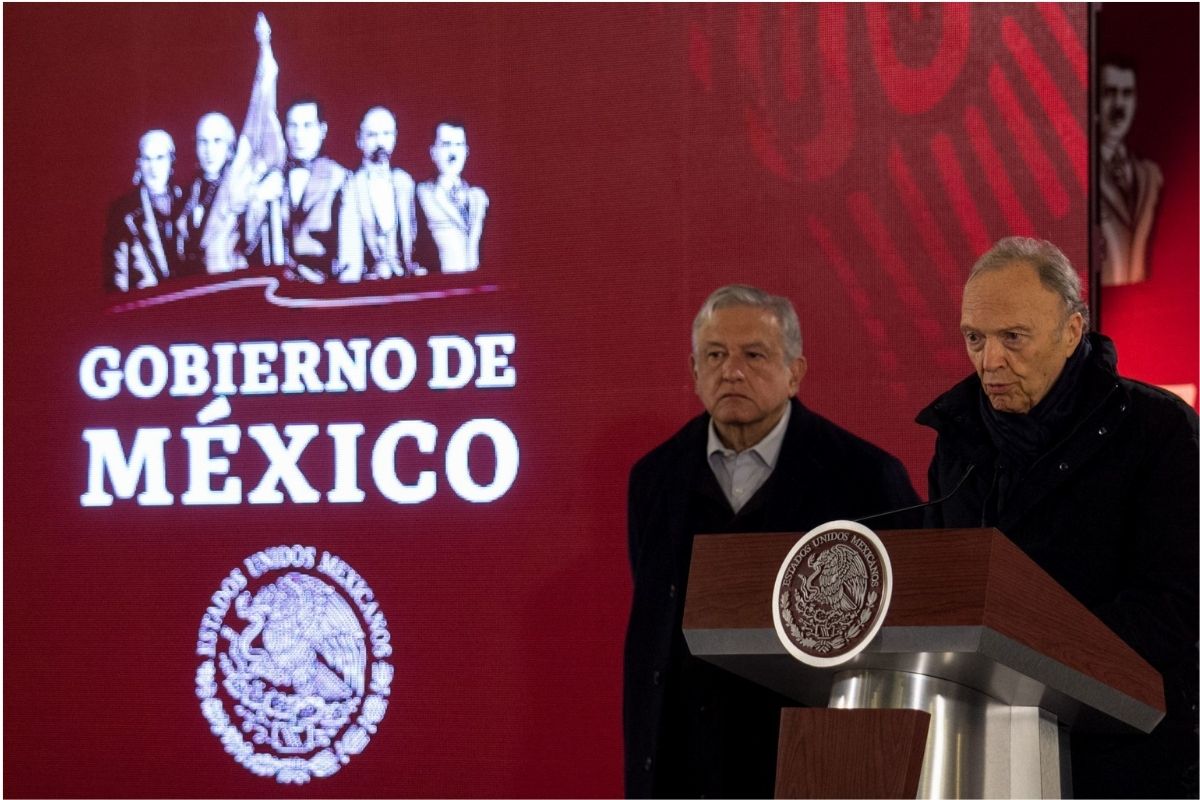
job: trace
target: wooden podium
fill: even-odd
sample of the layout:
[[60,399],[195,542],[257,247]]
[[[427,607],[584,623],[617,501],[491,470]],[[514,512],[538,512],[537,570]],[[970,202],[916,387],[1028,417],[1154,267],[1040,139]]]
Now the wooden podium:
[[682,627],[693,655],[796,699],[810,708],[785,709],[782,715],[776,797],[1070,797],[1069,731],[1151,731],[1166,713],[1161,676],[996,529],[881,531],[893,571],[893,598],[881,631],[864,651],[844,665],[826,669],[809,667],[789,655],[775,633],[772,617],[774,579],[800,533],[696,536]]

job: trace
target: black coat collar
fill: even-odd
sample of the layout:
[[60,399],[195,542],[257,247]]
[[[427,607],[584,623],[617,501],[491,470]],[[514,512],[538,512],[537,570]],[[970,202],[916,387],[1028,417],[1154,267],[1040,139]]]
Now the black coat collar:
[[[1081,395],[1075,419],[1067,428],[1067,432],[1034,462],[1025,476],[1022,489],[1013,496],[999,520],[989,520],[1003,529],[1015,527],[1031,509],[1053,492],[1112,438],[1110,434],[1120,425],[1130,404],[1128,387],[1122,385],[1115,371],[1116,353],[1112,340],[1093,332],[1089,336],[1093,350],[1080,379],[1079,391]],[[974,464],[976,481],[991,482],[995,477],[997,451],[989,438],[980,414],[981,385],[977,376],[973,375],[954,386],[919,413],[915,421],[938,432],[938,452],[953,455],[959,474]]]

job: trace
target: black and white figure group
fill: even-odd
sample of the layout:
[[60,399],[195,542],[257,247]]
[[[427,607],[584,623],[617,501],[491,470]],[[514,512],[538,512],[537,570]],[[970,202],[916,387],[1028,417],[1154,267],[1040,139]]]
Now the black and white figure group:
[[307,96],[287,105],[282,126],[276,110],[277,64],[271,50],[269,25],[261,13],[255,27],[259,58],[244,126],[239,136],[227,116],[215,111],[201,116],[195,132],[198,173],[188,188],[174,183],[175,143],[170,134],[160,129],[148,130],[139,140],[133,191],[116,201],[110,210],[104,247],[106,287],[119,291],[152,288],[171,278],[189,275],[221,274],[251,267],[277,268],[290,279],[316,283],[346,283],[478,270],[480,243],[489,198],[481,188],[468,185],[461,176],[469,153],[464,124],[447,119],[437,123],[429,153],[438,176],[419,183],[390,162],[397,140],[396,117],[380,105],[365,112],[355,140],[362,155],[361,167],[352,172],[321,153],[328,130],[321,103]]

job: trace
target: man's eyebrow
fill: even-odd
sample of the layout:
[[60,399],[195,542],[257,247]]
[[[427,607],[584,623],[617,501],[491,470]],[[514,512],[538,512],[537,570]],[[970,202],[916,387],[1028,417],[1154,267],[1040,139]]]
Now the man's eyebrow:
[[[1033,329],[1023,324],[1015,324],[998,328],[998,332],[1014,332],[1029,333]],[[971,331],[980,332],[976,326],[964,324],[960,324],[960,332],[966,332]]]

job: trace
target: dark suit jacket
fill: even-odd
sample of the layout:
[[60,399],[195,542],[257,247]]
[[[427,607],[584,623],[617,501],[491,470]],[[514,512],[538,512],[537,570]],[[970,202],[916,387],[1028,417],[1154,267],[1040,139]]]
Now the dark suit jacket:
[[467,194],[467,213],[465,218],[437,185],[436,178],[419,183],[415,191],[416,240],[414,245],[413,260],[432,272],[459,273],[476,269],[479,265],[482,230],[489,201],[485,192],[479,187],[463,184]]
[[138,187],[112,204],[109,210],[103,249],[105,269],[104,284],[107,290],[129,291],[157,286],[164,281],[180,275],[183,258],[184,237],[181,218],[184,208],[183,193],[179,186],[169,185],[167,191],[171,198],[171,208],[165,216],[153,210],[148,219],[142,187]]
[[309,267],[330,276],[338,257],[338,225],[343,197],[343,187],[349,174],[347,170],[329,158],[321,156],[312,161],[310,177],[298,205],[292,206],[285,187],[285,227],[290,263]]
[[[236,250],[255,266],[277,266],[286,263],[289,268],[303,266],[327,277],[335,277],[334,272],[339,266],[339,233],[345,185],[349,172],[330,158],[319,156],[311,161],[309,178],[298,204],[291,203],[287,170],[282,172],[284,188],[282,198],[265,203],[251,204],[243,218]],[[287,254],[272,249],[272,220],[274,211],[278,211],[283,241],[279,243]]]
[[[709,414],[702,414],[637,463],[631,471],[628,502],[629,548],[633,578],[633,600],[625,647],[624,720],[626,791],[629,796],[772,796],[780,706],[797,704],[690,656],[680,626],[694,535],[707,532],[804,531],[832,519],[853,518],[919,503],[903,465],[890,455],[792,401],[792,413],[774,472],[740,512],[734,514],[714,478],[705,455]],[[910,518],[883,518],[878,527],[918,527],[920,515]]]

